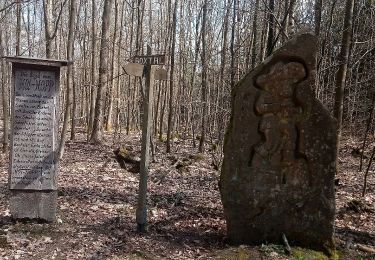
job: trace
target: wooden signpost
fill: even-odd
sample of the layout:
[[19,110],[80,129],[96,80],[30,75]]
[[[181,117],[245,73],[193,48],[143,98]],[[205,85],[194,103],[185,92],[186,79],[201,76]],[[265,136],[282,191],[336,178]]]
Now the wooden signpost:
[[[122,69],[129,75],[140,77],[145,77],[145,84],[143,104],[143,108],[141,150],[140,174],[139,189],[136,214],[137,230],[139,232],[147,232],[147,181],[149,170],[149,161],[152,119],[153,93],[153,83],[155,79],[160,80],[166,80],[167,72],[163,69],[155,70],[155,65],[161,65],[165,63],[165,55],[151,55],[151,49],[149,45],[147,48],[147,56],[138,56],[134,57],[134,63],[129,63]],[[158,73],[154,72],[158,71]]]
[[39,219],[50,221],[55,220],[57,197],[57,180],[58,166],[57,145],[59,97],[59,89],[60,67],[68,65],[67,61],[14,57],[3,57],[12,63],[12,94],[11,123],[11,142],[9,176],[10,200],[10,212],[13,218],[20,218]]

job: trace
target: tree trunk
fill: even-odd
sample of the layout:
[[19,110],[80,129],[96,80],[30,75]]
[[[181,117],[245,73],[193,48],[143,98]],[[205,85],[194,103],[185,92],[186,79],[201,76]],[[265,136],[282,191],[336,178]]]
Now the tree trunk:
[[347,0],[346,3],[344,23],[344,29],[342,39],[342,46],[338,58],[339,68],[336,76],[335,93],[334,115],[337,120],[337,149],[339,149],[339,143],[341,135],[342,124],[343,110],[344,90],[346,78],[349,56],[350,47],[352,32],[352,21],[354,5],[354,0]]
[[[64,114],[63,129],[62,127],[61,138],[59,148],[59,159],[62,159],[64,153],[64,149],[66,140],[66,134],[68,129],[72,99],[71,93],[71,89],[73,78],[73,66],[72,64],[68,66],[67,74],[66,95],[66,104]],[[76,5],[75,0],[70,0],[69,24],[69,28],[67,48],[67,60],[73,60],[74,33],[75,20],[76,14]]]
[[17,15],[16,28],[16,56],[20,56],[21,54],[20,37],[21,39],[21,3],[19,2],[17,2],[16,15]]
[[[2,86],[2,94],[3,116],[3,134],[2,147],[2,151],[3,153],[7,153],[9,149],[9,131],[10,127],[9,118],[9,100],[8,89],[6,79],[6,69],[4,59],[0,59],[1,73],[1,80],[0,82]],[[4,46],[3,37],[2,35],[3,31],[0,31],[0,57],[4,56]]]
[[52,29],[51,25],[52,15],[52,0],[43,0],[44,17],[44,21],[45,41],[45,46],[46,58],[51,58],[51,45],[53,38],[51,37]]
[[167,133],[166,152],[170,154],[171,146],[171,137],[173,118],[173,99],[174,77],[174,66],[176,38],[177,16],[177,12],[178,0],[176,0],[175,3],[173,16],[172,27],[173,27],[172,32],[172,40],[171,53],[170,74],[170,78],[169,99],[169,107],[168,120]]
[[[202,112],[201,131],[201,135],[199,145],[199,152],[204,152],[204,147],[206,130],[206,126],[207,104],[207,79],[206,46],[206,34],[207,12],[207,0],[204,0],[203,10],[202,27],[202,52],[201,56],[202,68],[202,83],[201,87],[202,95]],[[233,38],[233,33],[232,36]]]
[[112,8],[112,4],[113,0],[104,0],[104,7],[102,19],[102,31],[101,44],[99,58],[99,76],[98,91],[96,99],[95,109],[95,113],[93,125],[93,130],[91,135],[90,142],[95,143],[100,143],[102,140],[103,114],[103,100],[105,92],[105,88],[107,80],[108,66],[108,56],[109,34],[109,30],[110,20]]
[[[231,87],[233,89],[235,85],[235,75],[236,71],[235,66],[235,37],[236,17],[236,12],[238,8],[237,5],[237,0],[234,0],[233,7],[232,25],[231,36],[230,48],[231,56],[231,73],[230,77]],[[202,39],[202,44],[203,46],[203,42],[206,36],[205,36],[203,32]],[[204,50],[204,48],[202,46],[202,53]],[[202,26],[202,32],[203,30],[203,24]],[[203,88],[203,82],[202,84],[202,90]],[[203,53],[202,55],[203,58]],[[202,65],[203,67],[203,62]]]
[[116,82],[114,78],[115,74],[115,65],[114,67],[115,59],[115,51],[116,43],[117,31],[118,25],[117,27],[118,17],[118,4],[116,0],[115,1],[115,13],[114,28],[114,32],[112,42],[111,73],[111,78],[108,83],[109,85],[109,89],[107,93],[108,108],[107,110],[106,131],[112,131],[113,127],[113,99],[115,86],[115,82]]
[[252,68],[254,68],[256,64],[256,60],[257,54],[256,50],[257,38],[257,21],[259,5],[259,0],[256,0],[255,5],[254,15],[253,22],[253,34],[252,51]]
[[92,40],[91,45],[92,43],[91,50],[91,74],[90,87],[91,91],[90,100],[90,107],[89,122],[87,132],[87,138],[89,141],[89,137],[92,133],[94,119],[95,113],[95,104],[97,89],[95,78],[96,70],[96,61],[96,28],[95,24],[96,20],[96,5],[95,1],[97,0],[92,0],[92,5],[91,26],[91,34]]
[[321,23],[322,5],[322,1],[324,0],[315,0],[314,14],[315,20],[315,26],[314,31],[316,36],[319,36],[320,34],[321,27]]
[[273,51],[274,47],[274,28],[275,22],[274,13],[275,9],[274,4],[274,0],[269,0],[269,8],[268,13],[269,11],[268,20],[268,31],[267,50],[267,56],[271,55]]

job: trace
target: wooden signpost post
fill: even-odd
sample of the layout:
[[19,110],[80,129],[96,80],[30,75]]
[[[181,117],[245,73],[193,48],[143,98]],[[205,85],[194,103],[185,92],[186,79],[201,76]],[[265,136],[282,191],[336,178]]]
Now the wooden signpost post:
[[149,170],[150,144],[152,120],[153,92],[153,83],[155,79],[160,80],[166,80],[167,72],[163,69],[155,70],[155,65],[163,65],[165,62],[165,55],[151,55],[151,49],[148,45],[147,50],[147,56],[138,56],[134,57],[134,63],[129,63],[123,68],[128,75],[140,77],[145,77],[145,83],[143,105],[142,132],[142,137],[140,171],[139,192],[138,197],[136,214],[137,230],[139,232],[147,232],[147,181]]
[[4,57],[12,63],[12,77],[11,142],[9,176],[10,200],[10,212],[13,218],[41,219],[47,221],[55,221],[57,199],[57,177],[58,169],[57,142],[59,106],[59,89],[60,67],[68,65],[67,61],[14,57]]

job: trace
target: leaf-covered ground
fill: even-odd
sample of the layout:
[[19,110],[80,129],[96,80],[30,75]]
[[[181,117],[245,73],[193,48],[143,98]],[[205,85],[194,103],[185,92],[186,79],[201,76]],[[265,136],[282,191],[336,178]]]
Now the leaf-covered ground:
[[[197,149],[192,148],[191,140],[176,140],[171,154],[166,154],[164,143],[156,143],[155,161],[151,163],[148,203],[149,229],[146,235],[136,233],[135,214],[139,174],[134,172],[134,165],[127,165],[126,169],[121,168],[114,155],[113,151],[121,146],[136,156],[140,154],[139,136],[133,135],[114,139],[110,134],[106,136],[106,143],[99,145],[87,144],[83,134],[79,134],[76,141],[67,143],[65,154],[60,166],[58,208],[58,217],[56,223],[51,224],[12,220],[9,214],[7,181],[8,175],[8,161],[7,156],[2,155],[0,163],[0,259],[210,259],[309,259],[297,252],[294,257],[285,255],[281,245],[244,246],[233,248],[226,244],[225,233],[225,224],[218,186],[219,172],[213,169],[211,154],[198,154]],[[363,174],[357,171],[358,158],[351,152],[360,144],[350,140],[345,140],[340,156],[340,171],[336,188],[337,199],[336,242],[342,258],[357,259],[361,256],[372,259],[368,250],[375,249],[375,172],[370,170],[367,194],[363,199],[360,195],[363,181]]]

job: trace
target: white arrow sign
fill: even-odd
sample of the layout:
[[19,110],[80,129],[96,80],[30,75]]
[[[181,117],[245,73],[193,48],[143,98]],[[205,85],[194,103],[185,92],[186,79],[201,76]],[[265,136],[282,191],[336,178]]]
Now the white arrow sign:
[[133,76],[141,77],[143,76],[144,66],[144,65],[136,63],[127,63],[123,68],[126,74]]

